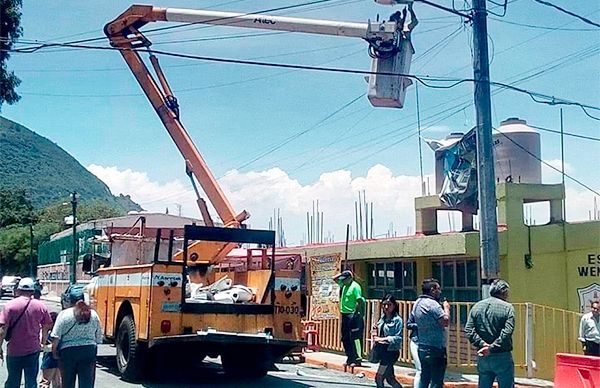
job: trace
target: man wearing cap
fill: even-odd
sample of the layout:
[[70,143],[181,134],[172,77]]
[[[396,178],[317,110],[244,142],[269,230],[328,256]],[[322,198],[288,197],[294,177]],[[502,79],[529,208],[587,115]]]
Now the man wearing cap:
[[341,314],[341,338],[345,353],[347,357],[346,365],[353,367],[361,365],[362,343],[364,324],[363,318],[364,300],[362,293],[361,287],[354,279],[353,274],[350,270],[346,270],[336,275],[332,278],[340,285],[340,301],[339,306]]
[[34,281],[30,278],[22,278],[18,284],[16,292],[16,298],[8,302],[0,314],[0,359],[4,360],[2,345],[9,331],[10,337],[8,344],[6,361],[8,376],[4,388],[18,388],[21,384],[21,374],[25,374],[25,388],[37,388],[37,377],[39,369],[39,355],[41,348],[41,339],[47,338],[52,325],[52,321],[46,306],[39,300],[32,298],[34,291]]
[[514,384],[514,364],[512,356],[512,336],[515,324],[514,307],[507,301],[509,293],[509,286],[507,282],[500,279],[495,279],[490,286],[490,297],[478,302],[472,307],[466,324],[465,331],[471,344],[477,348],[478,359],[477,366],[480,388],[492,388],[495,379],[497,379],[499,388],[512,388]]

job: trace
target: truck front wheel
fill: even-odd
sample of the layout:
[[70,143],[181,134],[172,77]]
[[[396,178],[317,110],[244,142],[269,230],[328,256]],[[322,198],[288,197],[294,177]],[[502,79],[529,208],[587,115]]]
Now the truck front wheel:
[[145,343],[137,341],[136,336],[135,324],[132,316],[128,315],[124,317],[119,326],[116,339],[117,361],[117,367],[123,379],[127,381],[136,381],[142,375],[145,363],[144,358],[147,351]]

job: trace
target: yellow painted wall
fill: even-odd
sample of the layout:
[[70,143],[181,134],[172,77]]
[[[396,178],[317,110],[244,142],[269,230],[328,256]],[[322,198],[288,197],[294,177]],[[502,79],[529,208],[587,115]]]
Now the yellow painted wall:
[[[565,192],[561,185],[546,185],[504,183],[497,185],[499,235],[500,275],[511,284],[511,302],[529,302],[579,312],[580,308],[578,289],[598,284],[600,295],[600,221],[593,221],[563,224],[556,216],[560,211],[560,200]],[[460,259],[479,257],[479,232],[465,232],[426,236],[411,236],[399,238],[354,242],[349,242],[348,259],[355,264],[358,279],[365,288],[367,279],[366,266],[367,261],[415,259],[417,264],[417,294],[419,294],[422,280],[431,276],[431,259],[454,257]],[[550,211],[556,223],[527,227],[523,221],[523,202],[545,201],[552,203]],[[345,243],[336,243],[283,249],[287,252],[301,253],[307,256],[339,252],[343,255]],[[524,255],[531,253],[533,268],[526,268]]]
[[[568,310],[583,312],[588,310],[589,306],[581,306],[578,291],[576,290],[585,288],[593,284],[598,284],[600,287],[600,244],[596,244],[596,247],[591,246],[587,248],[567,252],[566,278],[568,283],[568,291],[567,300]],[[595,294],[594,299],[600,300],[600,291]],[[598,230],[600,233],[600,224]]]
[[[562,188],[551,184],[549,193],[544,193],[545,185],[524,185],[511,184],[498,186],[497,192],[499,200],[498,208],[499,222],[507,225],[507,230],[501,233],[500,243],[501,259],[501,276],[507,280],[511,286],[511,302],[529,302],[580,312],[580,300],[577,289],[586,287],[596,283],[600,285],[600,222],[596,221],[573,223],[559,222],[547,225],[527,227],[523,222],[523,202],[528,198],[543,199],[554,199],[562,194]],[[527,252],[531,254],[533,268],[526,268],[524,256]]]

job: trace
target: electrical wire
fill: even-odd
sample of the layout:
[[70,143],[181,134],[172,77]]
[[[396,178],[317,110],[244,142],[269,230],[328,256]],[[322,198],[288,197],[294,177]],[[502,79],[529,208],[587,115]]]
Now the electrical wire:
[[[351,69],[336,68],[276,63],[234,59],[201,56],[169,52],[158,50],[142,50],[162,55],[181,58],[236,64],[294,69],[340,73],[369,75],[376,74],[380,75],[401,76],[416,80],[428,88],[441,89],[449,89],[464,83],[482,82],[476,80],[467,78],[463,79],[451,79],[439,77],[421,76],[389,72],[376,72]],[[578,102],[534,92],[521,88],[499,82],[490,81],[489,85],[514,91],[528,95],[536,103],[552,105],[569,105],[579,107],[589,118],[600,121],[600,118],[591,115],[587,109],[600,111],[599,107],[589,105]],[[121,48],[105,47],[65,44],[57,44],[63,46],[84,49],[109,50],[125,50]],[[436,82],[454,82],[448,85],[435,85],[427,82],[424,80]],[[136,49],[125,49],[134,51]]]
[[[390,125],[396,122],[405,121],[404,117],[384,123],[384,124],[368,128],[361,132],[372,134],[371,140],[366,141],[360,137],[360,144],[347,147],[334,154],[329,154],[326,158],[314,159],[309,164],[318,165],[325,161],[348,159],[349,155],[383,144],[386,144],[367,156],[371,157],[378,154],[418,134],[418,130],[413,129],[417,124],[417,120],[393,129],[381,135],[375,135],[373,131],[379,128],[389,128]],[[458,113],[471,104],[471,102],[467,101],[443,110],[427,117],[422,122],[426,122],[425,127],[422,131],[428,130],[437,124]],[[390,144],[393,138],[408,135],[400,141],[395,141]],[[360,160],[345,167],[348,167],[365,159],[365,155],[361,155]]]
[[[524,45],[551,33],[555,31],[559,31],[561,27],[558,26],[554,28],[536,35],[530,38],[510,46],[504,49],[497,52],[496,56],[503,54],[520,46]],[[451,71],[447,73],[443,74],[443,76],[447,76],[455,73],[471,66],[470,63],[466,65],[458,68]],[[575,23],[575,20],[573,20],[561,25],[566,26]],[[598,12],[598,10],[586,14],[587,17]],[[472,51],[471,43],[473,42],[469,41],[470,46]],[[509,3],[515,3],[514,2]]]
[[[335,1],[339,0],[316,0],[308,2],[263,10],[244,13],[241,13],[237,16],[245,16],[257,14],[261,14],[304,7],[312,5],[321,4]],[[235,18],[229,17],[225,17],[221,18],[218,18],[207,21],[202,22],[186,23],[180,25],[161,27],[156,28],[144,31],[145,34],[156,35],[151,33],[183,28],[189,26],[201,24],[212,23],[225,20],[234,19],[232,22],[237,22]],[[214,27],[215,26],[202,26],[196,29],[202,29]],[[343,0],[340,5],[345,3],[347,1]],[[220,26],[227,26],[227,24],[220,24]]]
[[543,131],[558,134],[563,134],[563,135],[581,139],[595,141],[600,142],[600,137],[594,137],[578,134],[561,131],[538,126],[532,125],[528,123],[527,125],[532,128],[534,128]]
[[253,158],[249,161],[241,165],[237,169],[239,170],[246,167],[268,155],[281,148],[292,141],[305,134],[315,129],[328,120],[340,112],[353,104],[366,95],[363,93],[356,97],[331,113],[321,120],[310,127],[291,136],[290,136],[285,140],[273,147],[269,150]]
[[[159,50],[144,50],[91,46],[75,44],[57,44],[56,45],[83,49],[106,50],[110,51],[115,50],[148,51],[154,54],[164,55],[172,57],[235,64],[270,67],[306,70],[350,74],[371,75],[375,74],[379,75],[400,76],[416,80],[428,88],[441,89],[449,89],[463,83],[468,83],[481,82],[474,79],[451,79],[439,77],[423,76],[390,72],[375,72],[362,70],[290,64],[265,62],[249,60],[232,59],[216,57],[211,57],[188,54],[177,53]],[[600,107],[593,106],[532,91],[499,82],[489,81],[490,85],[511,90],[529,95],[533,101],[544,104],[555,105],[571,105],[579,107],[589,116],[594,119],[597,119],[588,113],[586,109],[596,110],[600,111]],[[427,82],[425,80],[435,82],[453,82],[448,85],[435,85]]]
[[[522,82],[546,75],[557,69],[563,67],[560,65],[573,65],[589,57],[596,52],[592,49],[598,45],[594,44],[577,52],[569,53],[562,57],[538,67],[530,69],[506,79],[502,82],[514,84]],[[492,96],[494,96],[504,90],[492,90]],[[466,94],[459,97],[460,98],[466,98],[470,97],[470,94]],[[533,71],[537,71],[537,73],[531,74],[527,74]],[[553,63],[559,61],[558,65]],[[553,66],[546,67],[551,64]],[[514,78],[516,77],[522,77],[520,78]],[[443,106],[446,103],[442,103]]]
[[596,27],[600,27],[600,24],[590,20],[585,17],[575,13],[567,10],[559,6],[547,1],[541,0],[533,0],[533,1],[543,5],[551,7],[557,10],[566,14],[574,17],[588,24],[592,25]]
[[331,141],[321,146],[317,149],[313,149],[300,153],[293,154],[286,158],[278,158],[278,162],[280,162],[294,158],[301,158],[305,161],[299,165],[288,171],[288,174],[297,171],[301,169],[307,165],[314,163],[315,157],[305,157],[308,153],[312,152],[320,155],[322,154],[333,145],[337,143],[342,139],[375,111],[370,108],[365,114],[360,117],[351,125],[343,130],[341,134]]
[[[459,111],[464,111],[464,109],[471,104],[470,101],[466,101],[466,102],[449,108],[437,114],[440,114],[449,111],[455,108],[459,108],[456,112],[451,112],[449,116],[453,115]],[[592,45],[578,53],[567,54],[564,58],[576,58],[578,57],[582,59],[585,58],[580,54],[584,54],[596,45]],[[382,143],[387,142],[386,137],[388,135],[397,132],[395,130],[383,135],[378,135],[377,138],[383,140],[378,143]],[[373,146],[377,144],[372,142],[369,142],[361,144],[364,146],[359,148],[365,149]],[[396,121],[400,121],[404,119],[398,119],[391,122],[386,123],[382,126],[386,127]],[[372,127],[364,131],[370,133],[378,127]],[[347,156],[349,149],[345,149],[340,154]],[[491,93],[494,95],[504,90],[495,90]],[[555,68],[550,68],[543,74],[546,74]],[[384,149],[378,149],[373,155],[382,151]],[[436,115],[425,118],[426,121],[434,117]],[[435,125],[436,122],[428,124],[430,126]],[[321,160],[315,160],[314,163],[319,163]],[[335,156],[334,156],[329,159],[335,159]],[[412,123],[407,126],[408,127],[412,126]],[[582,135],[578,135],[584,138],[586,137]],[[571,64],[576,62],[577,61],[572,61]],[[515,81],[520,83],[520,80]],[[527,77],[520,79],[527,79]],[[579,137],[576,134],[575,137]],[[540,74],[543,72],[539,72]],[[439,122],[440,120],[436,121]]]
[[225,35],[209,37],[197,38],[184,39],[167,41],[160,41],[151,43],[154,46],[168,44],[196,43],[198,42],[213,41],[217,41],[235,39],[251,37],[258,37],[289,34],[289,32],[274,31],[276,32],[271,32],[251,33],[245,34]]
[[531,152],[527,149],[504,133],[500,131],[495,128],[493,128],[496,132],[500,134],[510,141],[519,148],[531,156],[545,165],[558,172],[562,174],[574,182],[585,188],[596,195],[600,196],[600,192],[593,189],[589,186],[577,179],[564,172],[548,163],[544,161],[536,155]]
[[[459,35],[463,27],[461,25],[445,37],[429,48],[421,54],[415,57],[416,58],[412,61],[416,63],[419,60],[423,59],[425,57],[430,53],[434,52],[431,58],[430,58],[424,63],[419,65],[419,71],[432,61],[443,50]],[[438,50],[435,53],[434,50]]]
[[488,17],[488,19],[496,21],[507,24],[515,25],[517,26],[538,29],[556,31],[584,32],[595,31],[593,32],[598,32],[598,28],[567,28],[543,26],[530,24],[511,21],[500,18]]
[[[314,1],[263,10],[239,14],[243,16],[256,14],[260,14],[303,7],[335,1],[338,0],[314,0]],[[218,18],[208,21],[193,23],[187,23],[171,26],[161,27],[144,31],[145,34],[155,36],[154,32],[158,32],[177,29],[181,29],[188,26],[193,25],[203,24],[230,19],[233,19],[230,17],[223,18]],[[62,44],[73,44],[73,45],[98,41],[105,40],[107,36],[100,36],[102,37],[91,38],[65,42]],[[18,49],[23,52],[27,51],[32,52],[37,51],[44,48],[56,45],[44,43],[36,46],[23,49]],[[202,28],[206,28],[215,27],[211,25],[212,26],[202,26]],[[229,2],[230,4],[237,1]]]

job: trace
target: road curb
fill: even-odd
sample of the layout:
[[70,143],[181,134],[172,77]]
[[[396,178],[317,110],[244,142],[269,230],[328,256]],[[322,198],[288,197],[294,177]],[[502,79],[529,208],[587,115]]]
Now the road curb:
[[[335,370],[355,375],[363,373],[366,378],[374,379],[376,374],[376,369],[369,367],[346,367],[345,364],[312,358],[310,354],[305,353],[305,363],[323,367],[327,369]],[[478,388],[478,382],[444,382],[444,388]],[[415,378],[406,374],[396,374],[397,379],[403,386],[412,386]],[[531,385],[525,385],[515,384],[515,388],[531,388]],[[496,382],[493,387],[497,387]]]

